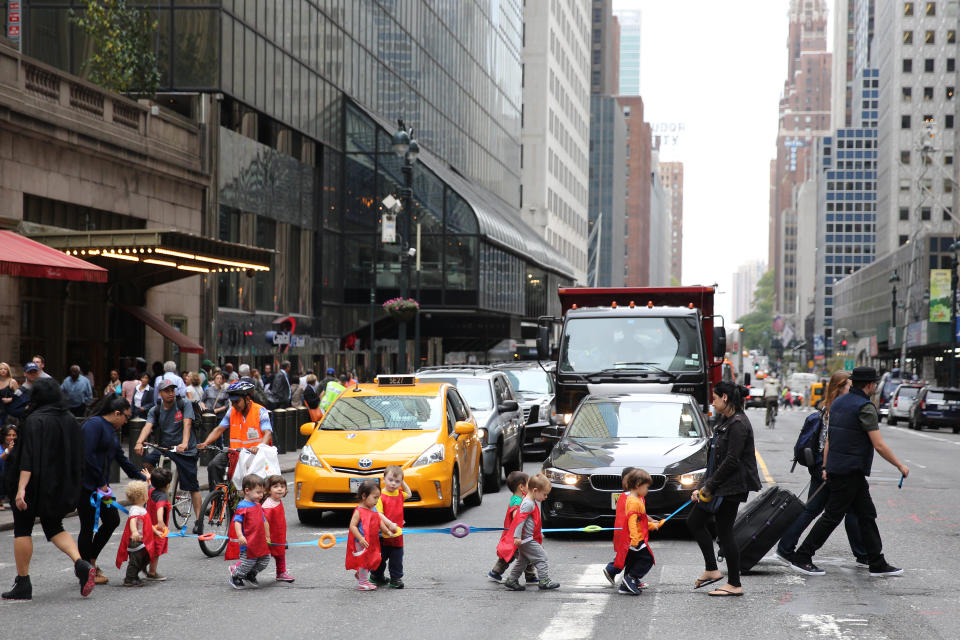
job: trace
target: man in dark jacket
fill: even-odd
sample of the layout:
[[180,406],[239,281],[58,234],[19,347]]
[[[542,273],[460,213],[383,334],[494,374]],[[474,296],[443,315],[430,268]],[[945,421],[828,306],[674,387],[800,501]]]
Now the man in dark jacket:
[[876,522],[877,512],[870,495],[867,479],[871,471],[874,450],[897,468],[904,478],[909,475],[909,468],[902,464],[883,440],[879,430],[879,412],[869,398],[876,388],[879,377],[873,367],[856,367],[851,376],[852,387],[850,392],[839,397],[831,405],[827,445],[824,450],[824,479],[829,483],[830,493],[824,511],[790,561],[794,570],[807,575],[825,575],[824,571],[815,565],[812,560],[814,554],[826,541],[835,528],[842,522],[847,512],[852,510],[858,518],[871,575],[877,577],[899,575],[903,570],[889,565],[882,552],[882,543]]
[[290,373],[291,363],[285,360],[280,364],[280,370],[276,373],[271,389],[272,393],[276,400],[278,408],[283,408],[290,407],[291,395]]
[[32,535],[35,519],[39,517],[45,536],[74,562],[74,570],[80,584],[82,596],[88,596],[95,586],[95,568],[81,557],[74,539],[63,527],[62,519],[74,509],[80,497],[84,450],[80,429],[74,417],[65,409],[59,385],[49,377],[34,381],[31,392],[31,412],[24,422],[18,440],[5,465],[5,478],[8,495],[14,495],[14,550],[17,573],[13,589],[2,594],[3,599],[32,599],[32,591],[29,570],[33,549]]

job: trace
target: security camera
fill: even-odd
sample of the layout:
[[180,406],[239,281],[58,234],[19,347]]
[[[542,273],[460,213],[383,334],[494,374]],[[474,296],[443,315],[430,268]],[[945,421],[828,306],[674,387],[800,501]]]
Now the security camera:
[[411,258],[415,257],[417,251],[416,248],[412,247],[408,249],[408,256]]

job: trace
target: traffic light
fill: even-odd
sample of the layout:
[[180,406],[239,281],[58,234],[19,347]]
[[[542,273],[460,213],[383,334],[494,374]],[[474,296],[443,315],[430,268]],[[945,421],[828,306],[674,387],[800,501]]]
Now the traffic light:
[[845,338],[841,340],[840,344],[843,349],[846,349],[848,342],[846,338]]

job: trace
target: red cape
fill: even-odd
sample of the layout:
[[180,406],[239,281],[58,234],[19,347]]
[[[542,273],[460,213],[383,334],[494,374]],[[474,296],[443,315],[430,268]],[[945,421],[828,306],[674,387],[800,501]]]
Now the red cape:
[[[388,519],[399,527],[403,527],[404,521],[403,509],[404,499],[403,491],[401,488],[396,496],[389,496],[381,492],[380,498],[383,508],[383,516]],[[403,547],[403,535],[393,537],[382,537],[381,542],[382,546],[399,547]]]
[[[624,568],[625,560],[629,546],[629,532],[627,528],[627,519],[625,511],[625,506],[627,498],[629,494],[624,492],[618,498],[616,506],[616,513],[614,527],[613,543],[616,554],[614,561],[614,566],[621,570]],[[626,540],[626,544],[622,543]]]
[[353,534],[348,532],[345,566],[347,570],[363,568],[370,570],[375,570],[379,567],[381,560],[380,541],[379,537],[381,518],[379,513],[370,509],[357,507],[355,511],[359,512],[360,516],[359,526],[364,537],[369,545],[365,551],[356,557],[354,553],[359,547]]
[[[164,515],[163,526],[167,528],[169,521],[171,506],[170,502],[164,501],[157,503],[152,500],[152,498],[148,498],[146,509],[151,523],[158,526],[157,513],[159,508],[164,508]],[[154,536],[152,558],[156,558],[168,552],[168,539],[165,537]]]
[[263,509],[269,529],[271,542],[270,549],[270,555],[277,557],[285,557],[286,531],[287,528],[284,508],[281,502],[280,504],[274,507]]
[[637,514],[637,524],[641,531],[643,536],[642,542],[646,544],[652,559],[653,557],[652,550],[649,545],[649,533],[648,518],[645,512],[645,498],[639,498],[644,506],[644,512],[634,511],[626,512],[626,503],[624,500],[624,511],[622,529],[615,531],[614,540],[615,548],[617,555],[614,563],[616,567],[622,568],[630,546],[630,534],[628,526],[630,515]]
[[154,537],[149,516],[145,515],[129,516],[125,524],[121,541],[118,550],[116,560],[116,567],[119,569],[128,558],[128,548],[131,536],[130,529],[130,520],[137,519],[141,520],[141,525],[143,532],[143,543],[151,559],[155,558],[154,551],[155,546]]
[[[266,528],[264,512],[260,504],[251,504],[253,505],[236,508],[235,515],[243,515],[243,523],[242,528],[244,537],[248,540],[246,550],[248,558],[255,558],[270,555],[270,549],[266,540]],[[228,544],[225,554],[225,560],[234,560],[240,558],[240,550],[239,543],[233,540],[236,534],[233,521],[231,521],[228,534],[231,540]]]
[[528,513],[521,513],[518,506],[513,519],[501,536],[497,549],[497,553],[499,557],[508,562],[512,559],[518,549],[514,544],[515,531],[522,526],[523,522],[527,517],[532,515],[534,522],[534,526],[533,539],[537,542],[542,544],[543,540],[541,529],[542,527],[540,509],[536,504],[534,510]]

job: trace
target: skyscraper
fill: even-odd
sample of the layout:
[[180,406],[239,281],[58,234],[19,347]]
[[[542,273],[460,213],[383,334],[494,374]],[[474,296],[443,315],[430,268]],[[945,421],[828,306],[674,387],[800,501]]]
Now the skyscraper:
[[733,275],[732,293],[733,297],[732,316],[732,322],[738,322],[740,318],[752,311],[754,293],[757,283],[766,270],[766,264],[761,260],[754,260],[740,266]]
[[651,127],[644,119],[644,101],[638,96],[618,96],[617,100],[627,124],[627,179],[625,213],[626,240],[625,249],[625,286],[650,286],[650,265],[649,261],[651,237],[651,160],[652,144]]
[[619,94],[626,96],[640,96],[641,50],[641,41],[642,31],[641,12],[637,10],[616,11],[616,16],[620,26],[620,56],[619,79]]
[[666,191],[670,222],[670,275],[671,281],[682,282],[683,219],[683,162],[660,162],[660,177]]

